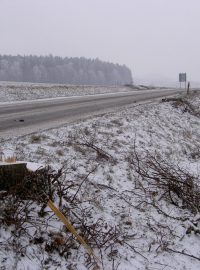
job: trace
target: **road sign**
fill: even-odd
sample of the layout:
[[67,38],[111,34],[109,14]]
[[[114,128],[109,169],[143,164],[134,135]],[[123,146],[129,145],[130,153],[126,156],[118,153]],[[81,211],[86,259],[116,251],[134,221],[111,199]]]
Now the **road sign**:
[[179,76],[179,82],[181,83],[182,82],[186,82],[187,81],[187,77],[186,73],[180,73]]
[[185,89],[186,89],[187,75],[186,73],[179,73],[179,76],[180,88],[182,88],[182,82],[185,83]]

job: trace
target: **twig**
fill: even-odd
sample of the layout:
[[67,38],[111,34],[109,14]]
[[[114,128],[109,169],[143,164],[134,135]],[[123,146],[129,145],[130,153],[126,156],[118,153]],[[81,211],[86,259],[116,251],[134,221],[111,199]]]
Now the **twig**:
[[75,199],[83,184],[92,173],[97,169],[98,165],[94,168],[94,169],[87,174],[79,186],[77,191],[73,197],[71,201],[72,204]]
[[200,258],[190,254],[186,253],[183,251],[174,250],[170,248],[166,248],[167,251],[168,249],[168,251],[183,255],[193,258],[199,261],[200,261]]

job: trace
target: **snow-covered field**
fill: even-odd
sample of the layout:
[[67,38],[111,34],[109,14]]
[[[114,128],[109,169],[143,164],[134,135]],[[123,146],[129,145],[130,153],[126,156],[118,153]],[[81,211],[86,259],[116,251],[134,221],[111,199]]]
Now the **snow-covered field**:
[[[48,98],[63,97],[74,96],[89,95],[118,92],[125,92],[135,90],[128,87],[118,86],[114,87],[88,86],[82,86],[64,85],[44,84],[22,83],[0,82],[0,102],[16,101],[23,100],[31,100]],[[136,90],[141,89],[146,89],[142,87],[134,89]]]
[[[61,192],[58,188],[58,182],[53,198],[55,203],[62,211],[92,248],[101,262],[98,262],[100,269],[110,270],[115,269],[122,270],[151,269],[168,270],[172,269],[183,270],[195,270],[200,269],[200,217],[198,204],[200,172],[200,117],[198,112],[200,105],[200,95],[196,94],[188,98],[188,103],[167,102],[130,106],[113,113],[104,114],[58,128],[0,143],[0,148],[2,152],[12,151],[18,160],[25,160],[50,166],[56,170],[63,169],[60,179],[66,188],[63,192],[62,202],[59,200]],[[55,217],[48,207],[44,208],[41,216],[41,203],[25,200],[19,204],[13,220],[6,222],[5,213],[13,200],[8,196],[2,200],[0,195],[1,204],[0,223],[0,269],[27,269],[31,270],[48,269],[66,269],[71,270],[98,269],[90,259],[83,247],[71,238],[71,234],[64,229],[62,222]],[[193,181],[187,193],[187,200],[183,200],[174,186],[165,185],[165,181],[171,181],[174,176],[179,181]],[[194,208],[193,198],[197,198],[197,204]]]

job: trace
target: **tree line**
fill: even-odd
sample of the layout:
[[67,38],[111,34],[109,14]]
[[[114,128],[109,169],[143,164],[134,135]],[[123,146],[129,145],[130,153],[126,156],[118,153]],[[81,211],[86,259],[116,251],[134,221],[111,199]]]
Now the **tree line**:
[[55,83],[64,84],[87,85],[123,85],[132,83],[132,75],[130,69],[124,65],[115,64],[102,61],[98,59],[87,59],[83,57],[64,58],[50,55],[48,56],[36,56],[32,55],[26,56],[16,55],[18,56],[4,55],[0,55],[0,81],[30,82],[37,83]]

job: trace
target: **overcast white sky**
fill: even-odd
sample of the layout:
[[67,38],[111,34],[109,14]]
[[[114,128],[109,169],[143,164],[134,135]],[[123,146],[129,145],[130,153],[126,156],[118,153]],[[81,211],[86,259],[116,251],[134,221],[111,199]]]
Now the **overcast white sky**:
[[28,54],[45,55],[49,54],[72,57],[75,56],[83,56],[89,58],[99,58],[103,60],[125,64],[131,68],[134,77],[152,78],[160,76],[176,80],[178,72],[187,72],[190,80],[200,81],[200,0],[0,0],[0,54]]

